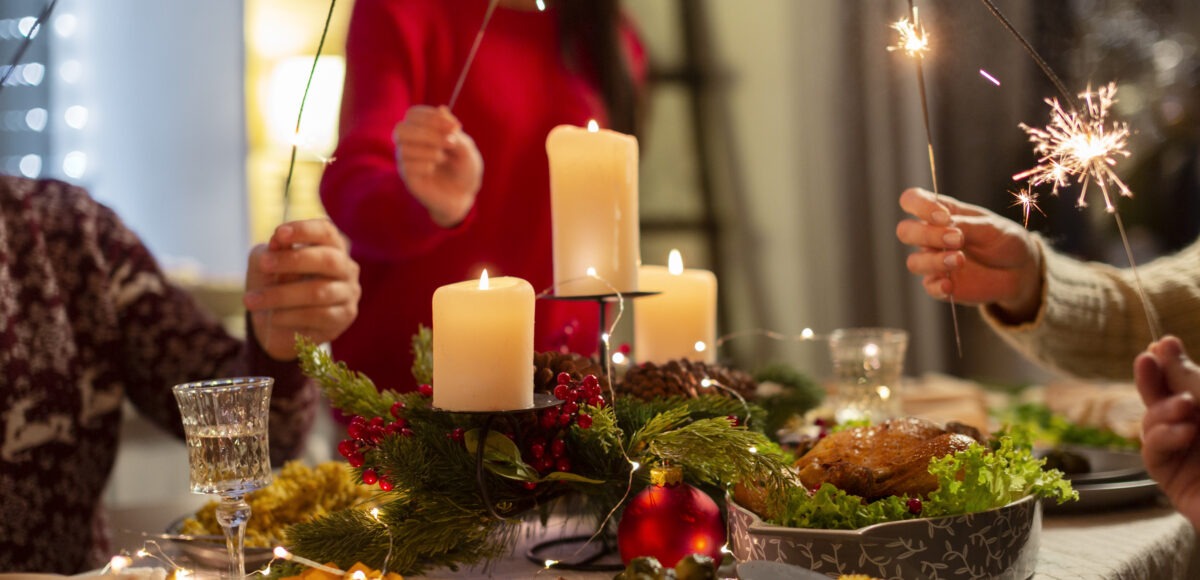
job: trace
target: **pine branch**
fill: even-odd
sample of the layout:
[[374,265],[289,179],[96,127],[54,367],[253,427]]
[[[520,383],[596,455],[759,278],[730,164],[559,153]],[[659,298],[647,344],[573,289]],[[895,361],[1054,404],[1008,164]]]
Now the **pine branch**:
[[411,339],[411,351],[413,355],[412,374],[418,384],[432,384],[432,330],[422,324],[418,326],[418,330]]
[[344,363],[334,361],[329,353],[302,335],[296,335],[296,349],[302,369],[305,375],[317,381],[333,406],[347,413],[366,417],[387,416],[393,403],[413,396],[399,394],[393,391],[380,392],[369,378],[358,372],[350,370]]

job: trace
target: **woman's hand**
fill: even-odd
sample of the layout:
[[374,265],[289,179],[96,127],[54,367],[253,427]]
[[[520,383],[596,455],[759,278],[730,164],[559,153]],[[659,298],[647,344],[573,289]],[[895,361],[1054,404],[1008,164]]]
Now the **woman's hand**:
[[996,308],[1012,323],[1032,320],[1040,306],[1042,282],[1039,250],[1031,235],[1018,224],[982,208],[942,195],[935,202],[932,192],[914,188],[905,191],[900,198],[900,206],[916,219],[901,220],[896,229],[898,240],[919,250],[908,256],[907,267],[912,273],[922,277],[927,294],[939,299],[953,298],[961,304],[987,304]]
[[331,341],[347,329],[356,317],[361,290],[359,283],[359,265],[348,255],[348,243],[330,220],[317,219],[285,223],[276,229],[268,243],[255,246],[249,255],[244,304],[250,313],[255,335],[260,345],[274,360],[295,360],[294,334],[299,333],[318,343]]
[[1134,361],[1134,375],[1139,393],[1147,407],[1143,422],[1142,445],[1141,453],[1147,471],[1178,510],[1196,526],[1200,525],[1200,414],[1195,397],[1200,391],[1200,367],[1190,360],[1180,339],[1168,336],[1153,344]]
[[418,105],[408,109],[404,120],[396,125],[393,135],[398,171],[410,193],[427,209],[434,222],[443,227],[453,227],[465,218],[473,205],[482,183],[483,161],[474,141],[463,131],[459,122],[446,107]]

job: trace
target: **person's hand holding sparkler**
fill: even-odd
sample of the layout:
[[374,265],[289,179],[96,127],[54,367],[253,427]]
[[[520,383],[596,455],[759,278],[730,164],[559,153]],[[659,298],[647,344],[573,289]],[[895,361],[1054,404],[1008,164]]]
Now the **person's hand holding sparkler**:
[[1032,320],[1040,309],[1042,288],[1041,252],[1036,241],[1021,225],[978,206],[967,204],[945,195],[937,196],[923,189],[913,188],[905,191],[900,198],[900,206],[914,218],[901,221],[895,230],[899,240],[920,250],[908,256],[907,265],[910,272],[923,277],[923,285],[929,296],[944,300],[955,298],[960,304],[987,305],[1005,322],[1016,323]]
[[1168,336],[1150,345],[1135,361],[1134,374],[1139,393],[1148,408],[1143,420],[1142,455],[1147,470],[1178,510],[1196,526],[1200,528],[1200,411],[1195,398],[1200,395],[1200,367],[1189,358],[1180,339]]
[[299,333],[318,343],[331,341],[347,329],[356,317],[361,290],[359,283],[359,265],[348,255],[349,243],[332,223],[324,218],[285,223],[277,228],[267,243],[257,245],[249,255],[244,304],[251,316],[254,333],[264,351],[274,359],[284,361],[296,359],[294,334]]
[[462,221],[471,209],[482,183],[483,160],[472,138],[462,131],[461,124],[448,108],[419,105],[409,108],[403,121],[396,125],[393,135],[398,170],[408,190],[428,211],[434,222],[443,227],[453,227]]

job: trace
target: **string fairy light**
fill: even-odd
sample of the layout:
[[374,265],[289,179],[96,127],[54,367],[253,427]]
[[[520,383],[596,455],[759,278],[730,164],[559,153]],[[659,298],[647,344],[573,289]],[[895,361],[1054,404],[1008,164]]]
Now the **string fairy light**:
[[301,564],[317,570],[333,574],[339,577],[345,576],[347,572],[330,566],[325,565],[292,553],[282,546],[276,546],[273,551],[274,556],[277,558]]
[[[926,86],[923,69],[924,58],[930,49],[929,37],[919,19],[918,9],[913,0],[908,0],[911,21],[905,16],[891,26],[900,35],[897,44],[887,47],[889,51],[901,51],[914,60],[925,132],[927,139],[927,152],[929,163],[935,204],[940,193],[938,181]],[[962,358],[962,343],[957,314],[956,301],[952,292],[948,297],[957,353]],[[948,277],[952,282],[952,277],[948,273]]]

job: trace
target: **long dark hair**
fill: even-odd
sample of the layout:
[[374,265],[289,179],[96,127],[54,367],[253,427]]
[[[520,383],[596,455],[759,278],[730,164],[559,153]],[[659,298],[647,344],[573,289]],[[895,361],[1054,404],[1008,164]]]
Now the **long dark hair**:
[[568,66],[593,74],[608,112],[611,129],[637,136],[640,128],[639,97],[620,35],[622,16],[619,0],[559,0],[555,3],[559,18],[561,53]]

